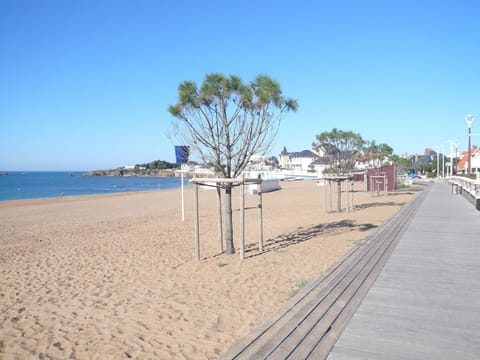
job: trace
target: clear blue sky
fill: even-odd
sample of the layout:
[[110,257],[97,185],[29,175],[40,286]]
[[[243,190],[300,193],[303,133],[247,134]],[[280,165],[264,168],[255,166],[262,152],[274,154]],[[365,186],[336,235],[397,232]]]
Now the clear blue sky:
[[[422,152],[426,146],[439,145],[449,149],[447,140],[458,139],[460,149],[465,149],[467,145],[465,114],[478,115],[471,131],[480,134],[480,2],[461,0],[296,1],[264,0],[147,1],[59,0],[0,0],[0,170],[85,170],[114,167],[161,159],[174,162],[173,144],[167,137],[173,120],[166,108],[177,101],[177,85],[184,80],[196,80],[199,84],[207,73],[216,72],[239,75],[246,82],[261,74],[268,74],[279,81],[285,95],[299,100],[299,111],[284,118],[277,141],[270,155],[278,155],[284,145],[290,151],[309,149],[317,134],[335,128],[358,132],[366,139],[389,144],[397,154]],[[480,136],[474,136],[473,143],[480,143]]]

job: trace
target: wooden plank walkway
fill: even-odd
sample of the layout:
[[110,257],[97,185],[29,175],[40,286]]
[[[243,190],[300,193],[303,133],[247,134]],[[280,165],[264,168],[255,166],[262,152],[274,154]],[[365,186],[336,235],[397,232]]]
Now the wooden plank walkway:
[[398,214],[379,228],[375,234],[356,247],[322,277],[311,283],[287,303],[274,315],[247,336],[236,343],[220,359],[325,359],[344,328],[377,277],[422,202],[425,193],[421,193],[417,197],[402,208]]
[[328,360],[377,359],[480,359],[480,212],[460,195],[454,195],[448,185],[438,183],[431,186],[428,193],[381,273],[330,353]]

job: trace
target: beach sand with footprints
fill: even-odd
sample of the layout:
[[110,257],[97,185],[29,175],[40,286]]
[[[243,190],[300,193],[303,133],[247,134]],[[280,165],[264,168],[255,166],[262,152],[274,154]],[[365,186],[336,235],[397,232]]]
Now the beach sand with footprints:
[[[354,194],[355,211],[329,214],[324,211],[323,189],[313,181],[282,182],[282,190],[263,194],[264,238],[264,253],[259,253],[257,248],[258,230],[257,196],[246,195],[246,258],[242,262],[238,255],[219,254],[216,191],[200,190],[200,217],[201,261],[195,260],[193,188],[185,188],[185,222],[181,220],[180,189],[113,195],[5,202],[0,202],[0,359],[67,359],[114,359],[127,358],[150,359],[215,359],[275,311],[307,282],[318,277],[354,246],[397,212],[417,192],[409,191],[376,197],[361,191],[359,183]],[[233,199],[234,209],[235,247],[239,241],[239,196],[237,188]]]

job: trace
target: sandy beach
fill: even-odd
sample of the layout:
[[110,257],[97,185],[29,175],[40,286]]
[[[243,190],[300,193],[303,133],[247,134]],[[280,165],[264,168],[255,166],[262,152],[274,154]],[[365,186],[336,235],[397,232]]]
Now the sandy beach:
[[[416,192],[407,191],[378,197],[359,191],[354,194],[355,211],[329,214],[324,211],[323,190],[312,181],[282,182],[282,190],[263,194],[265,252],[259,254],[257,247],[258,221],[256,196],[247,195],[246,259],[242,261],[237,254],[229,256],[218,252],[216,191],[200,190],[200,207],[201,261],[195,260],[193,210],[193,188],[185,188],[185,222],[181,221],[180,189],[115,195],[24,201],[0,202],[0,359],[7,359],[215,359],[277,309],[307,282],[319,276],[354,246],[397,212]],[[234,194],[235,247],[239,241],[239,191]]]

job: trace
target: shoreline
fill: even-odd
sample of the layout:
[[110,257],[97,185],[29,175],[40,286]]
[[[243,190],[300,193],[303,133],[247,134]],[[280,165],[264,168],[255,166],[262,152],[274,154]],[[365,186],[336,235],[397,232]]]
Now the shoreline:
[[415,196],[413,192],[374,197],[366,193],[355,193],[356,210],[349,213],[324,213],[322,191],[313,181],[283,182],[281,190],[263,194],[264,234],[264,252],[259,254],[257,246],[258,220],[256,196],[246,196],[246,260],[240,260],[238,252],[239,230],[239,194],[236,188],[233,198],[235,255],[220,254],[217,227],[217,203],[215,191],[200,190],[201,261],[194,260],[194,191],[190,186],[185,189],[185,222],[181,222],[180,189],[72,197],[66,201],[56,198],[23,203],[10,202],[10,206],[0,206],[0,358],[20,357],[87,358],[120,358],[128,356],[142,358],[216,358],[270,315],[308,282],[318,277],[358,243],[371,234],[386,220],[392,217],[407,201]]
[[7,207],[11,205],[15,206],[30,205],[38,204],[39,205],[44,205],[50,203],[55,203],[59,201],[66,201],[71,202],[77,200],[86,200],[98,198],[104,198],[120,196],[125,196],[137,194],[152,193],[172,191],[181,191],[181,187],[175,188],[160,189],[154,190],[139,190],[129,191],[110,193],[86,194],[78,195],[72,195],[51,197],[35,198],[22,199],[6,200],[0,200],[0,208]]
[[7,201],[26,200],[32,200],[55,199],[65,197],[71,197],[97,195],[105,195],[134,192],[153,191],[177,188],[181,188],[181,179],[176,177],[136,177],[124,176],[112,177],[108,176],[96,177],[69,176],[67,172],[39,172],[38,174],[30,173],[23,175],[13,175],[11,179],[4,179],[0,183],[0,204]]

